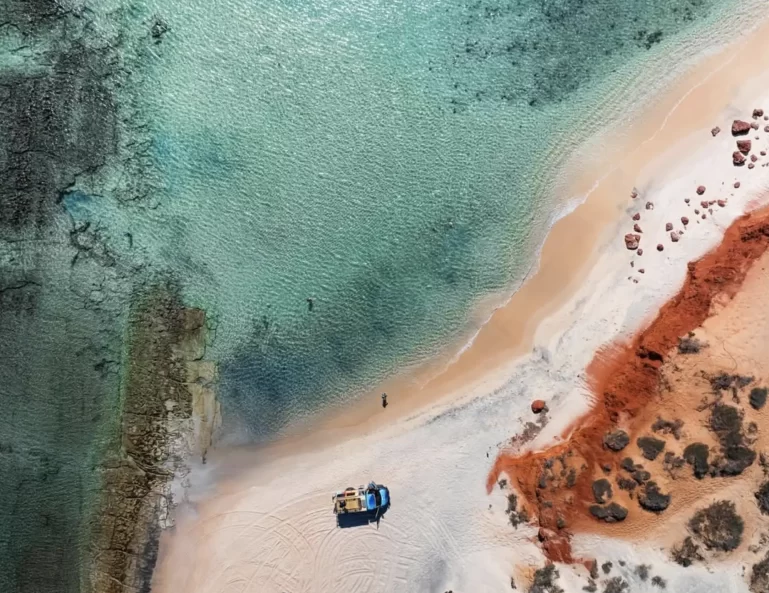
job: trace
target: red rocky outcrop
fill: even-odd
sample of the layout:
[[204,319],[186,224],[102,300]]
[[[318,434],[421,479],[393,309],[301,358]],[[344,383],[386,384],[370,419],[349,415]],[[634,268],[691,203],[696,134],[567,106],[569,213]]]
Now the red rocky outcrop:
[[624,236],[625,245],[628,250],[634,250],[638,248],[641,237],[637,234],[629,233]]
[[752,141],[748,139],[742,140],[737,140],[737,148],[742,154],[747,155],[750,151],[752,147]]
[[733,136],[744,135],[748,133],[751,127],[750,123],[740,120],[734,120],[732,126],[731,131]]

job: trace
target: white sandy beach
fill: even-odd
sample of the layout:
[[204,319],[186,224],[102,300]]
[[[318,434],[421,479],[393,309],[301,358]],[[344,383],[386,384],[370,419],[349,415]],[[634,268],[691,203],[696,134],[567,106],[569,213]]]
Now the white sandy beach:
[[[512,576],[523,589],[527,567],[541,567],[545,561],[536,543],[536,526],[512,527],[507,520],[505,493],[496,488],[487,496],[486,479],[496,453],[534,417],[528,408],[533,399],[543,398],[549,404],[551,421],[529,447],[549,443],[589,406],[582,374],[597,348],[642,326],[681,285],[689,262],[716,246],[724,229],[743,212],[767,201],[769,189],[769,157],[761,157],[754,169],[733,166],[731,158],[736,143],[729,131],[733,118],[749,119],[754,106],[769,109],[769,28],[765,27],[698,67],[687,78],[687,87],[674,89],[637,120],[628,145],[614,146],[611,137],[601,141],[611,163],[604,171],[597,162],[591,180],[579,179],[580,186],[601,179],[594,192],[622,193],[599,212],[612,214],[590,246],[589,267],[575,282],[566,282],[556,303],[535,315],[538,326],[529,329],[528,353],[462,385],[447,382],[443,399],[402,415],[397,423],[386,424],[386,415],[363,431],[333,431],[333,422],[327,425],[323,439],[285,442],[269,449],[212,451],[207,465],[193,469],[187,501],[177,508],[176,528],[163,533],[153,589],[157,593],[300,593],[500,592],[510,590]],[[714,573],[699,569],[684,573],[658,549],[598,538],[578,538],[576,546],[614,560],[640,558],[677,585],[672,591],[748,591],[739,566],[724,566]],[[388,485],[393,504],[377,525],[337,529],[331,503],[332,492],[373,480]],[[584,567],[560,567],[561,587],[580,592],[586,572]],[[632,214],[640,212],[642,257],[624,248],[623,236],[633,228]],[[749,134],[756,152],[769,149],[768,121],[761,119],[759,130]],[[727,201],[726,207],[713,206],[705,221],[693,213],[702,199]],[[594,207],[587,205],[559,223],[574,228]],[[666,222],[683,231],[682,215],[691,219],[678,243],[671,242]],[[479,351],[460,364],[467,365],[492,348],[493,341],[480,340]],[[546,245],[540,269],[547,275],[548,258],[558,258]],[[520,335],[501,333],[498,343],[516,341]],[[631,582],[634,591],[652,590],[650,583]],[[718,124],[722,131],[714,138],[709,130]],[[694,192],[700,184],[707,188],[701,197]],[[506,343],[501,350],[513,352],[515,344]],[[634,185],[640,196],[629,198]]]

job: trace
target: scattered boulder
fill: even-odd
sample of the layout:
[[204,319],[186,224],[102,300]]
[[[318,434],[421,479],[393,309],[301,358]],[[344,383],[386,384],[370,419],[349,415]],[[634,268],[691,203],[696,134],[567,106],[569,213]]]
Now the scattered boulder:
[[638,197],[638,192],[636,188],[633,188],[630,195],[631,199],[634,199]]
[[645,436],[637,439],[637,446],[641,449],[643,457],[651,461],[655,460],[665,447],[665,442],[664,440],[649,436]]
[[538,414],[542,412],[547,410],[547,405],[543,400],[539,399],[535,400],[531,403],[531,409],[533,413]]
[[638,497],[639,505],[646,510],[657,513],[661,512],[667,509],[670,503],[671,497],[669,494],[663,494],[659,489],[658,485],[653,481],[647,481],[639,493]]
[[679,233],[675,232],[671,232],[670,235],[671,241],[674,242],[674,243],[679,241],[680,237]]
[[635,223],[633,228],[636,233],[641,233],[643,232],[639,224]]
[[643,249],[641,248],[640,247],[637,251],[637,255],[642,256],[643,254]]
[[690,203],[690,199],[689,198],[685,198],[684,200],[686,204],[689,204]]
[[717,136],[720,132],[720,127],[717,126],[711,129],[711,133],[713,137]]
[[744,154],[736,150],[733,154],[733,164],[736,166],[741,166],[745,164],[746,159]]
[[769,132],[769,125],[768,125],[764,127],[764,131],[767,132]]
[[692,466],[694,476],[698,479],[702,479],[708,472],[708,465],[709,449],[707,445],[703,443],[696,442],[689,445],[684,449],[683,456],[686,462]]
[[769,515],[769,480],[763,484],[755,494],[755,499],[756,497],[758,507],[762,514]]
[[652,202],[648,202],[645,204],[645,208],[648,210],[652,210],[654,209],[654,205]]
[[755,119],[757,119],[764,116],[764,110],[760,108],[757,108],[753,110],[752,117]]
[[635,213],[632,218],[632,220],[636,221],[640,220],[640,213]]
[[752,129],[757,130],[759,129],[759,125],[757,121],[755,121],[751,123],[750,126]]
[[673,224],[669,222],[667,224],[666,222],[665,230],[668,231],[672,231],[673,229]]
[[745,135],[749,132],[751,128],[751,124],[747,122],[740,120],[734,120],[732,126],[731,131],[733,136]]
[[625,235],[624,239],[627,250],[634,250],[639,247],[639,243],[641,238],[639,234],[629,233]]
[[769,390],[765,387],[756,387],[751,390],[749,397],[750,404],[754,409],[759,410],[763,408],[766,403],[767,397]]
[[722,208],[726,206],[726,201],[722,199],[718,199],[720,200],[717,200],[717,205]]
[[685,216],[683,216],[682,218],[681,216],[681,221],[684,226],[688,225],[689,221],[689,218]]
[[735,189],[740,188],[740,184],[741,185],[739,181],[736,181],[733,186]]
[[639,268],[638,272],[641,274],[644,274],[645,273],[645,269],[643,268]]
[[748,139],[737,140],[737,147],[740,152],[745,155],[749,153],[752,147],[752,140]]
[[753,154],[749,156],[751,157],[750,158],[751,162],[756,163],[758,159],[757,155]]
[[592,490],[596,503],[603,504],[613,497],[613,494],[611,484],[607,479],[603,478],[594,481],[592,485]]
[[609,449],[616,452],[620,451],[628,445],[630,441],[629,435],[623,430],[617,429],[606,434],[603,439],[604,446]]
[[664,250],[664,246],[661,244],[657,244],[656,249],[661,252],[662,251]]
[[696,192],[698,195],[702,195],[705,193],[706,189],[706,187],[702,185],[701,185],[697,187]]
[[737,513],[733,501],[723,500],[714,503],[704,509],[697,511],[689,522],[689,528],[696,537],[701,540],[707,549],[725,551],[731,551],[739,547],[744,529],[744,523],[742,519]]
[[749,163],[748,165],[748,169],[753,169],[755,167],[754,163]]
[[613,502],[605,506],[595,505],[589,506],[589,511],[594,517],[607,523],[621,522],[626,518],[628,513],[627,509],[616,503]]

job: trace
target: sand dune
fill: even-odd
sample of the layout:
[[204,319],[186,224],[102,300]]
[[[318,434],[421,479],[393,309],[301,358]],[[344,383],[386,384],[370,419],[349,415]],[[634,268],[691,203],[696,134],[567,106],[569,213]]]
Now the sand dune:
[[[163,536],[153,591],[203,593],[388,592],[509,591],[512,577],[522,588],[545,561],[534,525],[511,526],[507,512],[509,488],[486,488],[488,473],[500,448],[534,449],[552,444],[592,403],[584,371],[598,347],[638,330],[683,283],[689,261],[700,257],[718,243],[725,229],[747,209],[759,206],[769,193],[769,173],[763,155],[753,169],[732,166],[734,140],[728,131],[735,115],[749,119],[754,106],[769,106],[769,73],[757,59],[769,55],[769,36],[761,32],[691,75],[696,83],[659,103],[687,110],[676,126],[678,111],[647,112],[645,135],[627,151],[627,158],[598,186],[614,196],[607,211],[615,213],[587,251],[590,265],[578,282],[557,286],[562,293],[532,336],[533,350],[510,365],[492,365],[495,371],[466,382],[449,379],[441,388],[451,395],[419,410],[410,409],[398,423],[369,422],[359,431],[351,417],[324,426],[321,438],[288,441],[257,451],[220,451],[209,456],[209,465],[192,473],[187,503],[178,508],[177,527]],[[612,572],[644,590],[655,590],[630,568],[642,562],[654,565],[654,575],[677,581],[676,591],[745,591],[746,586],[738,565],[727,565],[712,573],[696,568],[684,573],[652,542],[624,543],[601,534],[588,534],[574,544],[578,554],[627,562]],[[392,508],[375,524],[349,529],[336,528],[330,497],[334,490],[373,479],[389,485],[393,494]],[[510,439],[534,418],[528,408],[534,398],[547,400],[551,419],[531,442]],[[562,589],[577,592],[586,584],[587,570],[582,566],[558,565]],[[622,237],[633,229],[632,214],[641,213],[643,256],[626,250]],[[458,363],[462,366],[493,350],[493,342],[479,341],[483,346]],[[750,132],[757,150],[769,149],[769,132]],[[522,336],[514,331],[498,338],[504,352]],[[589,206],[562,220],[565,229],[581,221]],[[694,210],[705,199],[726,201],[724,206],[713,205],[695,217]],[[678,242],[672,243],[666,223],[685,231]],[[700,103],[707,106],[699,115],[688,109]],[[709,130],[717,124],[723,131],[714,138]],[[694,191],[701,184],[707,188],[702,198]],[[638,187],[639,197],[630,199],[631,187]],[[545,281],[537,290],[557,289]],[[684,230],[680,217],[691,219]],[[524,298],[537,299],[536,290]]]

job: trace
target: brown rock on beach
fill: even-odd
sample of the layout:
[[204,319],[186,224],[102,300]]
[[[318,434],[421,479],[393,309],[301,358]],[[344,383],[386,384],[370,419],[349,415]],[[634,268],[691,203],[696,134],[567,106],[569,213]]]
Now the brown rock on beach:
[[732,126],[731,131],[733,136],[744,135],[748,133],[751,127],[750,123],[740,120],[734,120]]
[[538,399],[539,400],[534,400],[531,404],[531,409],[533,413],[538,414],[544,411],[546,411],[547,407],[546,403],[542,400]]
[[641,237],[637,234],[627,233],[624,238],[625,243],[628,250],[634,250],[638,248]]
[[664,250],[664,246],[661,244],[657,244],[657,250],[660,251],[660,252]]
[[679,234],[675,232],[671,232],[670,237],[672,242],[678,242],[680,238]]
[[736,166],[742,166],[745,162],[746,159],[744,154],[739,151],[737,151],[733,153],[733,164]]
[[717,126],[711,129],[711,133],[713,137],[717,136],[720,132],[720,127]]
[[705,186],[701,185],[697,187],[696,192],[698,195],[702,195],[704,194],[706,190]]
[[726,201],[722,199],[717,200],[718,207],[725,207],[726,205]]
[[740,188],[740,184],[741,185],[739,181],[736,181],[733,186],[735,188]]
[[757,108],[753,110],[752,117],[755,119],[757,119],[764,116],[764,110],[760,108]]
[[666,222],[665,229],[667,231],[672,231],[673,229],[673,224],[669,222],[667,224]]
[[752,141],[748,139],[743,140],[737,140],[737,147],[740,152],[746,155],[749,153],[752,147]]
[[632,218],[632,220],[636,221],[640,220],[640,213],[635,213]]
[[688,217],[684,216],[682,218],[681,216],[681,221],[684,226],[688,225],[689,221]]
[[636,223],[633,228],[636,233],[641,233],[643,232],[640,227],[640,225]]

